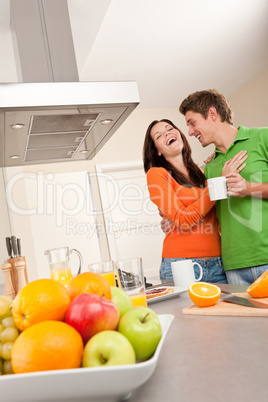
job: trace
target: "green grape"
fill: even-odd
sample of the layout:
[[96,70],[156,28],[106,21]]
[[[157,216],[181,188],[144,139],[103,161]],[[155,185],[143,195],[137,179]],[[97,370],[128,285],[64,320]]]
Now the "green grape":
[[3,366],[2,370],[4,374],[14,374],[12,367],[11,360],[9,359],[10,360],[6,360],[3,362]]
[[13,342],[7,342],[3,344],[2,345],[2,358],[5,360],[10,360],[11,358],[11,351],[13,344]]
[[12,317],[12,309],[10,308],[6,314],[1,316],[0,319],[0,321],[8,317]]
[[9,296],[5,295],[1,295],[0,298],[0,375],[7,374],[13,374],[11,362],[11,352],[14,342],[19,335],[19,331],[16,326],[13,319],[12,314],[12,300]]
[[13,327],[16,328],[15,321],[14,323],[13,317],[7,317],[3,319],[2,320],[2,324],[5,328],[9,327]]
[[2,295],[1,294],[0,299],[2,299],[8,302],[9,304],[10,305],[11,305],[13,300],[12,300],[10,296],[6,295]]
[[2,298],[0,298],[0,316],[3,316],[7,314],[10,308],[10,303],[4,299]]
[[4,344],[8,342],[12,342],[13,343],[15,341],[19,334],[17,328],[12,327],[8,327],[3,330],[0,335],[0,341]]

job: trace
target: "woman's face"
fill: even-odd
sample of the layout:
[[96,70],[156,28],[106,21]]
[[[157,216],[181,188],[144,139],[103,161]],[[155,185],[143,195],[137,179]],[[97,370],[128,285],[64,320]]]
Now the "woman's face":
[[183,145],[182,139],[179,131],[170,124],[166,122],[159,122],[152,127],[151,132],[151,136],[154,142],[158,152],[159,156],[163,155],[167,160],[170,155],[171,157],[176,155],[182,151]]

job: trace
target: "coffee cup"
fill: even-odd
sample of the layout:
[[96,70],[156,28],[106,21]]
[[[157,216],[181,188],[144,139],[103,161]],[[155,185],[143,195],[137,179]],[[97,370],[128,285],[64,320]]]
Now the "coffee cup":
[[227,181],[225,176],[222,176],[209,179],[208,178],[207,183],[209,192],[210,200],[213,201],[219,200],[226,199],[228,198],[227,193],[227,186],[226,181]]
[[[191,283],[198,281],[200,281],[203,275],[203,271],[201,266],[198,262],[194,262],[190,259],[185,259],[187,260],[181,260],[173,262],[171,264],[173,279],[175,286],[180,287],[187,289]],[[197,278],[195,277],[194,266],[196,265],[199,267],[200,273],[199,277]]]

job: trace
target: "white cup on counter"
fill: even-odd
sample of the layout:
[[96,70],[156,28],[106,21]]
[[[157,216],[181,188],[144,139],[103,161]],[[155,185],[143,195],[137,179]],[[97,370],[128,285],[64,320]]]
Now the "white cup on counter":
[[213,201],[224,199],[228,199],[227,192],[227,181],[225,176],[222,176],[209,179],[208,178],[207,183],[209,192],[210,200]]
[[[201,266],[198,262],[194,262],[190,259],[186,259],[188,260],[183,260],[172,262],[171,265],[173,277],[174,282],[175,286],[180,287],[187,289],[191,283],[198,281],[200,281],[203,275],[203,271]],[[199,267],[200,273],[199,277],[197,278],[195,277],[194,266],[196,265]]]

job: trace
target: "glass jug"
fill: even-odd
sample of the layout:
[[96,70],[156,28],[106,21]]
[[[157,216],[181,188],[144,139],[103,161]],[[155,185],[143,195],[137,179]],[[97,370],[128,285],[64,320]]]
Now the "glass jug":
[[49,250],[44,251],[46,256],[47,254],[50,271],[50,278],[56,280],[60,282],[66,286],[70,281],[73,277],[70,266],[70,256],[72,252],[76,253],[79,259],[79,267],[76,275],[81,272],[82,260],[82,255],[78,250],[74,249],[69,249],[69,247],[62,247],[60,248],[56,248]]

